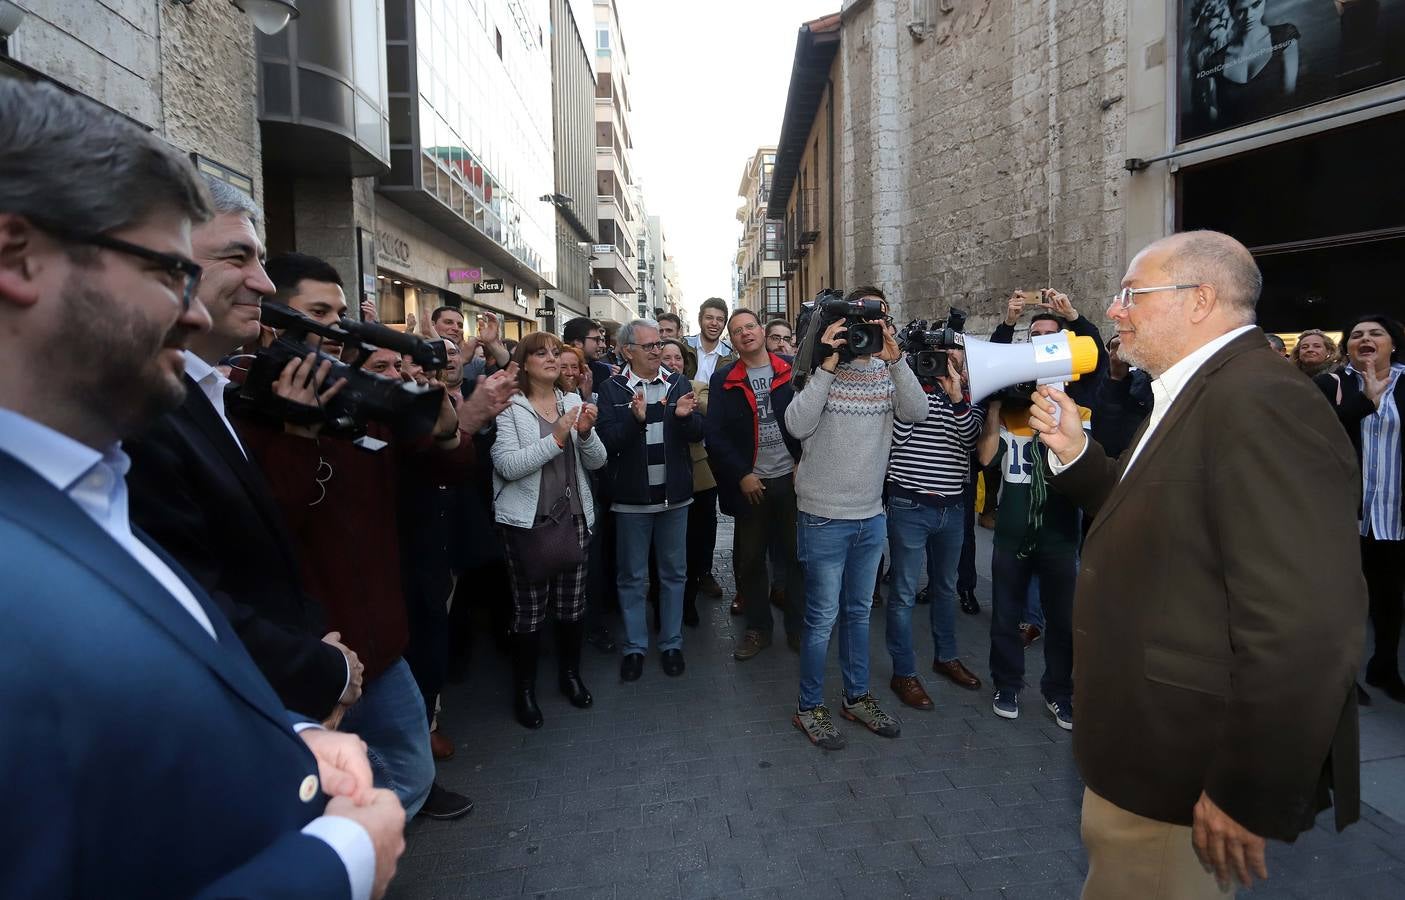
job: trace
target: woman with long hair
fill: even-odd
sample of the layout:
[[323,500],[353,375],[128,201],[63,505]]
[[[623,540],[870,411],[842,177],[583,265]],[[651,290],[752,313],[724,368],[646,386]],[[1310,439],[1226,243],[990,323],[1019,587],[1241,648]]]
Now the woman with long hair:
[[598,410],[575,394],[558,389],[562,343],[551,333],[535,332],[524,337],[514,350],[520,392],[497,418],[497,435],[491,453],[494,466],[494,508],[506,549],[513,604],[512,643],[515,718],[523,727],[538,728],[544,723],[535,692],[540,631],[549,613],[554,614],[560,690],[576,708],[589,708],[594,700],[579,677],[589,537],[595,514],[588,472],[606,465],[607,452],[594,427]]
[[1399,322],[1381,314],[1361,316],[1344,331],[1347,363],[1341,372],[1319,375],[1315,380],[1334,407],[1357,452],[1362,474],[1361,541],[1363,571],[1368,588],[1369,614],[1374,633],[1374,651],[1366,667],[1366,684],[1381,688],[1390,698],[1405,703],[1405,687],[1399,667],[1399,646],[1405,600],[1405,450],[1405,332]]

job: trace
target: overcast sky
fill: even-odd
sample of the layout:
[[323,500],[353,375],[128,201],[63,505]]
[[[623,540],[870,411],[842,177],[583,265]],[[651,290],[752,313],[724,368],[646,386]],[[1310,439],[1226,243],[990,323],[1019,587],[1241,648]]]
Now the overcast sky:
[[701,300],[713,295],[731,300],[730,273],[741,225],[734,216],[742,201],[736,194],[746,162],[759,146],[775,144],[780,133],[798,29],[801,23],[838,11],[842,0],[720,0],[702,5],[651,0],[616,0],[631,68],[633,157],[635,175],[642,178],[649,215],[661,215],[670,253],[677,259],[687,308],[694,314]]

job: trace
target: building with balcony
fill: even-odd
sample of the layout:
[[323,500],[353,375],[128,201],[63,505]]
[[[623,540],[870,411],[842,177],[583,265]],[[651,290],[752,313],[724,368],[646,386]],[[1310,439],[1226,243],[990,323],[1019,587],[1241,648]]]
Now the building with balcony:
[[800,27],[782,128],[765,216],[781,224],[781,263],[788,320],[795,322],[800,306],[825,288],[843,287],[842,210],[835,184],[839,157],[841,76],[838,55],[841,33],[841,16],[836,14],[806,23]]
[[614,313],[603,317],[623,322],[636,317],[638,308],[634,295],[639,291],[638,248],[641,220],[631,167],[632,137],[630,129],[630,74],[626,47],[615,0],[594,0],[595,104],[595,172],[598,242],[592,250],[592,309],[611,307]]
[[635,262],[638,288],[636,294],[635,303],[638,316],[642,318],[652,318],[654,314],[654,301],[655,289],[653,271],[653,234],[648,226],[652,217],[648,213],[641,182],[636,181],[632,188],[638,220]]
[[507,338],[538,328],[551,312],[544,305],[557,278],[558,214],[553,117],[551,14],[549,5],[513,0],[477,0],[471,3],[430,3],[419,0],[380,0],[385,6],[386,63],[390,120],[390,170],[377,182],[377,244],[394,248],[394,254],[376,253],[384,321],[414,310],[422,316],[438,305],[462,306],[471,331],[474,311],[492,311],[504,317]]
[[542,325],[556,332],[571,318],[589,315],[591,276],[591,246],[597,243],[597,214],[595,186],[594,113],[595,70],[594,65],[594,13],[588,0],[551,0],[551,42],[555,192],[549,200],[555,208],[557,260],[556,286],[543,306],[552,309],[552,317]]
[[736,215],[743,227],[735,258],[736,274],[736,297],[738,305],[758,312],[765,321],[774,318],[790,318],[787,302],[787,291],[782,272],[784,249],[784,221],[768,215],[776,157],[776,147],[762,147],[747,161],[737,193],[744,200]]

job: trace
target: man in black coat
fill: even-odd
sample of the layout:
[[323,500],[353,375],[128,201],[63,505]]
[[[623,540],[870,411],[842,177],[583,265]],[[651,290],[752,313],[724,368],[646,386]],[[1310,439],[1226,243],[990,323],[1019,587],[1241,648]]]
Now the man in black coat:
[[293,543],[261,472],[249,461],[224,412],[224,391],[230,382],[214,365],[259,335],[260,300],[274,292],[261,264],[265,252],[254,228],[259,212],[251,199],[222,181],[206,178],[218,214],[192,231],[192,248],[204,270],[198,296],[211,315],[213,329],[192,337],[186,354],[186,400],[139,438],[123,444],[133,463],[128,476],[132,520],[174,556],[217,601],[252,657],[288,709],[322,721],[360,695],[361,665],[354,652],[340,644],[336,633],[324,636],[320,606],[303,592]]

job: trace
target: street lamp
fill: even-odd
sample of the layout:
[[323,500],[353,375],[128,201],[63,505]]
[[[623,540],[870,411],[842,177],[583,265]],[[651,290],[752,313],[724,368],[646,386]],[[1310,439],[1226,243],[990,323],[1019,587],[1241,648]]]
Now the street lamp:
[[[234,5],[250,17],[255,27],[261,32],[267,35],[277,34],[285,28],[291,19],[296,18],[300,15],[296,5],[296,0],[230,0]],[[171,2],[189,7],[195,0],[171,0]]]

